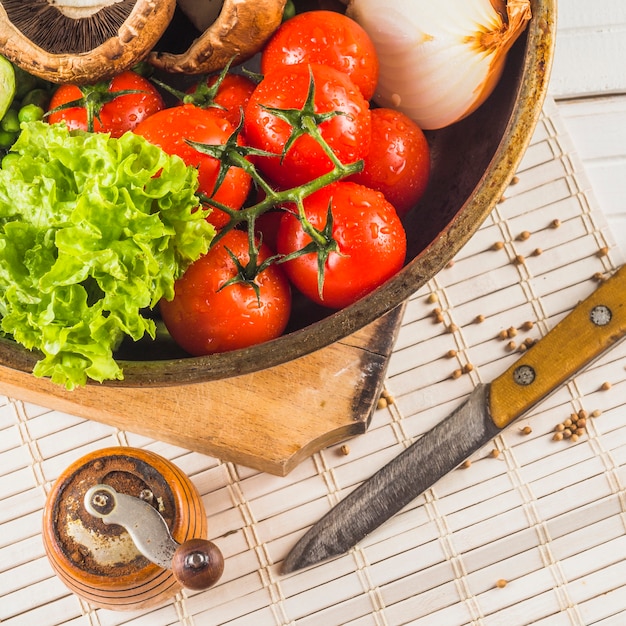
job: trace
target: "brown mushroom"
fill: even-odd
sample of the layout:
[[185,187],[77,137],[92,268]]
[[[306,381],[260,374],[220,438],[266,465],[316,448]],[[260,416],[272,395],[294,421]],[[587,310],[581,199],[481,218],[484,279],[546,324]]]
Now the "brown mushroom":
[[[148,60],[155,67],[164,71],[191,74],[209,73],[221,69],[231,60],[236,64],[243,62],[256,54],[280,25],[286,0],[224,0],[223,5],[216,19],[190,46],[187,51],[181,54],[174,54],[166,52],[154,51],[149,55]],[[191,5],[200,5],[202,0],[188,0],[180,5],[201,30],[205,23],[195,18],[196,13]]]
[[0,5],[0,53],[28,72],[52,82],[93,83],[110,77],[133,66],[151,51],[173,18],[176,0],[1,0]]

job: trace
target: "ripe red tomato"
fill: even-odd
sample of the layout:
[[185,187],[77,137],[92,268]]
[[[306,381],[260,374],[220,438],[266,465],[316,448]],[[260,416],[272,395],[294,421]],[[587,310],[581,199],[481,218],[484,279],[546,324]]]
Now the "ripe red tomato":
[[[182,105],[160,111],[141,122],[133,131],[152,143],[159,146],[167,153],[180,156],[186,164],[198,168],[199,176],[199,191],[233,210],[239,210],[247,198],[251,185],[251,178],[242,168],[230,167],[221,185],[215,190],[220,164],[216,158],[198,151],[184,140],[216,145],[224,145],[234,131],[233,126],[215,109],[204,109],[191,105]],[[228,221],[228,215],[215,207],[207,220],[217,228],[222,228]]]
[[[325,264],[323,290],[321,298],[318,289],[318,261],[316,253],[308,253],[283,263],[287,273],[294,286],[310,299],[324,306],[336,309],[345,307],[372,291],[402,268],[406,254],[406,234],[394,208],[381,193],[353,182],[341,181],[323,188],[304,199],[304,207],[307,220],[318,230],[322,230],[327,222],[327,213],[330,202],[333,218],[332,235],[338,246],[338,250],[330,253]],[[291,213],[285,213],[280,224],[277,240],[278,253],[285,255],[305,247],[312,239],[304,231],[300,221]]]
[[259,216],[255,221],[255,230],[259,235],[264,243],[268,245],[271,250],[276,250],[277,233],[284,213],[282,210],[269,210]]
[[372,109],[372,143],[374,147],[364,159],[364,170],[350,177],[353,181],[382,192],[401,217],[414,207],[426,190],[430,174],[430,150],[426,137],[417,124],[401,112],[385,108]]
[[[227,73],[223,78],[211,102],[222,108],[215,107],[236,128],[240,124],[243,113],[252,93],[256,87],[256,83],[249,78],[243,75],[231,73]],[[215,75],[206,79],[206,86],[210,87],[214,85],[220,76]],[[196,85],[189,90],[189,93],[194,93],[198,90],[198,86]],[[205,107],[202,103],[198,105]]]
[[[202,257],[192,264],[175,284],[175,295],[172,301],[162,300],[159,304],[164,323],[176,343],[190,354],[197,356],[243,348],[273,339],[281,335],[286,327],[291,309],[291,296],[289,283],[281,267],[273,264],[264,269],[255,279],[259,289],[259,300],[253,287],[245,283],[236,283],[223,287],[226,282],[237,275],[237,268],[228,250],[245,266],[249,260],[248,237],[244,231],[231,230]],[[271,253],[265,245],[260,246],[259,263],[264,261]]]
[[273,153],[276,157],[256,157],[255,162],[261,171],[274,183],[283,188],[301,185],[332,170],[332,162],[315,139],[309,135],[303,135],[294,142],[285,156],[281,158],[292,131],[292,126],[263,107],[270,107],[280,109],[301,109],[305,104],[312,75],[315,87],[314,109],[316,113],[341,112],[319,126],[322,136],[342,163],[347,164],[360,160],[368,153],[371,139],[371,117],[368,103],[346,74],[328,66],[300,64],[278,68],[265,76],[253,92],[244,115],[244,134],[249,145]]
[[292,65],[300,63],[312,63],[328,65],[347,74],[361,91],[366,100],[371,100],[378,80],[379,66],[378,57],[373,43],[366,31],[356,22],[342,13],[326,10],[303,12],[283,22],[264,48],[261,58],[261,73],[266,74],[283,65]]
[[[134,129],[142,120],[163,109],[165,105],[161,96],[149,80],[130,70],[121,73],[113,78],[108,84],[103,84],[82,89],[95,89],[103,92],[105,100],[113,93],[125,90],[138,90],[142,92],[118,96],[102,105],[98,114],[99,118],[94,118],[94,132],[102,132],[109,133],[114,137],[120,137],[123,133]],[[85,106],[77,106],[53,113],[47,118],[50,123],[65,121],[70,130],[80,129],[88,131],[87,118],[87,111]],[[54,93],[47,109],[51,111],[62,105],[84,98],[84,94],[80,87],[70,84],[62,84]]]

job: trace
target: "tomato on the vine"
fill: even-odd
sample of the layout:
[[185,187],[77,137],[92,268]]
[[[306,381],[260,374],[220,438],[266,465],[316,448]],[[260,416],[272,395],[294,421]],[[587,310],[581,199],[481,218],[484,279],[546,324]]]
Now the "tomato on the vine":
[[[233,126],[215,109],[204,109],[188,104],[162,110],[146,119],[137,126],[134,131],[169,154],[178,155],[189,165],[198,168],[200,192],[233,210],[239,210],[247,198],[251,185],[251,178],[242,168],[230,166],[220,185],[215,189],[219,174],[220,162],[215,157],[199,152],[185,140],[214,145],[224,145],[234,131]],[[228,222],[228,214],[214,207],[207,220],[217,228],[223,228]]]
[[[150,81],[135,72],[129,70],[116,75],[110,82],[81,88],[73,84],[63,84],[58,87],[51,99],[48,107],[49,115],[47,119],[51,123],[65,122],[70,130],[88,130],[88,118],[85,95],[88,90],[93,93],[89,96],[97,104],[93,123],[93,131],[109,133],[114,137],[119,137],[126,132],[134,129],[141,121],[164,108],[164,102],[159,92]],[[81,105],[61,110],[55,110],[64,105],[82,100]],[[128,90],[137,91],[137,93],[115,96],[115,93]]]
[[[160,311],[165,325],[175,342],[190,354],[198,356],[243,348],[273,339],[281,335],[286,327],[291,310],[291,293],[289,284],[281,267],[272,263],[260,272],[254,279],[259,291],[245,281],[225,285],[239,273],[231,254],[245,267],[249,260],[249,245],[247,233],[233,229],[227,233],[202,257],[193,263],[175,283],[175,295],[171,301],[164,300],[160,301]],[[263,244],[259,247],[258,264],[262,263],[272,252]]]
[[[234,128],[238,127],[242,119],[243,112],[253,92],[256,87],[256,83],[246,76],[240,74],[230,73],[226,73],[222,78],[215,94],[211,99],[209,106],[213,106],[216,110],[221,111],[222,115],[232,124]],[[207,77],[205,84],[207,89],[213,87],[221,77],[217,75]],[[195,85],[189,89],[188,93],[194,94],[200,89],[204,89],[204,86]],[[204,108],[203,104],[198,104]]]
[[371,110],[372,124],[372,149],[364,159],[364,167],[362,171],[351,176],[350,180],[381,191],[396,209],[401,218],[414,207],[426,190],[430,174],[430,150],[428,142],[420,127],[404,114],[396,110],[385,108],[376,108]]
[[244,134],[249,145],[276,155],[275,157],[259,156],[254,159],[255,164],[272,182],[283,188],[301,185],[332,170],[333,164],[317,140],[308,134],[301,135],[292,143],[284,157],[283,152],[292,134],[293,126],[270,111],[268,107],[288,111],[292,109],[301,110],[305,104],[312,80],[314,85],[314,101],[312,114],[337,113],[319,124],[321,135],[341,163],[348,164],[362,159],[369,150],[371,138],[371,116],[368,103],[346,74],[328,66],[313,64],[302,64],[278,68],[266,75],[254,91],[246,108],[244,118]]
[[266,74],[281,66],[303,63],[313,63],[331,66],[347,74],[362,93],[366,100],[371,100],[378,80],[379,62],[375,47],[371,39],[364,29],[354,20],[339,12],[327,10],[314,10],[301,13],[283,22],[263,49],[261,57],[261,73]]
[[[332,213],[332,238],[336,243],[336,250],[330,251],[324,265],[322,294],[318,289],[318,253],[310,252],[284,262],[285,270],[293,285],[312,301],[327,307],[337,309],[346,307],[372,291],[399,271],[404,264],[406,253],[406,233],[394,208],[381,193],[350,181],[340,181],[324,187],[306,198],[303,203],[306,220],[318,231],[324,231],[327,221],[329,206]],[[284,256],[306,247],[313,240],[304,230],[301,222],[293,212],[286,212],[281,221],[277,238],[277,251]]]

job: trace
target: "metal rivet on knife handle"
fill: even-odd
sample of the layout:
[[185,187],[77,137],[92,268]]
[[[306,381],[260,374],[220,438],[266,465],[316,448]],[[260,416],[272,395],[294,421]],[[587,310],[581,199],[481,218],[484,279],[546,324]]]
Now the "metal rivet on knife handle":
[[587,365],[626,334],[626,268],[622,267],[601,285],[516,362],[500,376],[491,383],[490,410],[493,421],[498,427],[503,428],[528,410],[542,398],[569,379],[583,367]]
[[516,368],[513,374],[514,381],[521,386],[526,386],[531,384],[535,381],[536,374],[533,368],[528,365],[521,365]]
[[609,307],[601,304],[592,308],[590,315],[590,319],[592,323],[598,326],[605,326],[611,321],[612,317],[612,313]]

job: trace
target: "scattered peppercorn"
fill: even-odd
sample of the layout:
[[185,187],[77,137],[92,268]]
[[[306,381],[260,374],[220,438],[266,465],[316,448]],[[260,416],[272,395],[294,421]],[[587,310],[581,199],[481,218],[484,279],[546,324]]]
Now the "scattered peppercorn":
[[517,334],[517,329],[512,326],[507,329],[507,337],[510,338],[515,337]]
[[561,441],[565,439],[569,440],[574,443],[587,432],[586,429],[586,423],[589,415],[587,411],[583,409],[581,409],[576,412],[571,413],[569,417],[562,422],[556,425],[554,429],[554,434],[552,438],[555,441]]
[[612,386],[610,382],[606,381],[604,382],[603,382],[600,388],[604,391],[611,389]]
[[507,586],[508,582],[504,579],[499,579],[496,583],[496,587],[499,588],[503,588]]
[[348,445],[344,444],[340,447],[340,453],[345,456],[347,456],[350,452],[350,448]]
[[446,356],[448,358],[452,358],[456,357],[458,353],[457,352],[455,349],[451,349],[447,351]]
[[432,292],[433,293],[430,293],[427,299],[428,303],[433,304],[439,301],[438,295],[436,293]]
[[463,462],[460,467],[463,469],[466,469],[470,467],[471,465],[471,460],[468,459]]
[[522,231],[518,236],[517,239],[521,241],[525,241],[529,239],[531,235],[531,234],[529,231],[525,230],[526,231]]
[[525,259],[523,255],[519,254],[515,256],[514,263],[517,265],[522,265],[525,263]]
[[609,252],[609,249],[606,245],[598,250],[597,254],[599,257],[603,257],[607,256]]
[[389,405],[395,404],[395,399],[393,395],[387,390],[385,390],[387,389],[383,390],[382,395],[388,404]]
[[378,400],[377,405],[377,409],[380,410],[387,408],[388,404],[387,399],[381,396]]
[[532,431],[531,427],[527,425],[521,429],[521,433],[525,435],[528,435],[532,433]]
[[453,379],[457,379],[461,377],[463,372],[462,371],[461,369],[456,369],[452,372],[451,376]]
[[534,327],[534,323],[532,321],[528,320],[529,321],[525,321],[521,326],[521,329],[525,331],[529,331],[530,330]]
[[495,250],[500,250],[504,248],[505,243],[501,241],[497,241],[492,245],[492,249]]
[[519,177],[516,175],[514,175],[512,179],[510,184],[513,185],[517,184],[519,181]]
[[457,331],[458,331],[458,327],[456,324],[452,323],[448,325],[447,330],[449,333],[453,333]]
[[593,418],[597,418],[598,417],[602,414],[602,411],[598,409],[596,409],[591,413],[591,417]]
[[500,451],[497,449],[495,448],[491,450],[490,455],[493,458],[498,458],[500,454]]
[[508,332],[505,330],[503,330],[499,332],[498,337],[499,339],[503,340],[508,338]]
[[543,250],[542,249],[538,247],[539,248],[535,248],[532,253],[533,256],[540,256],[543,252]]
[[466,363],[463,367],[463,371],[464,373],[468,373],[474,370],[474,368],[473,364],[469,363]]
[[475,318],[475,322],[477,323],[481,323],[485,321],[485,316],[481,314],[478,314]]
[[514,351],[517,347],[517,345],[514,341],[510,341],[509,343],[508,341],[507,347],[510,351]]
[[557,218],[556,218],[552,220],[551,225],[550,223],[551,228],[559,228],[561,225],[561,221]]

